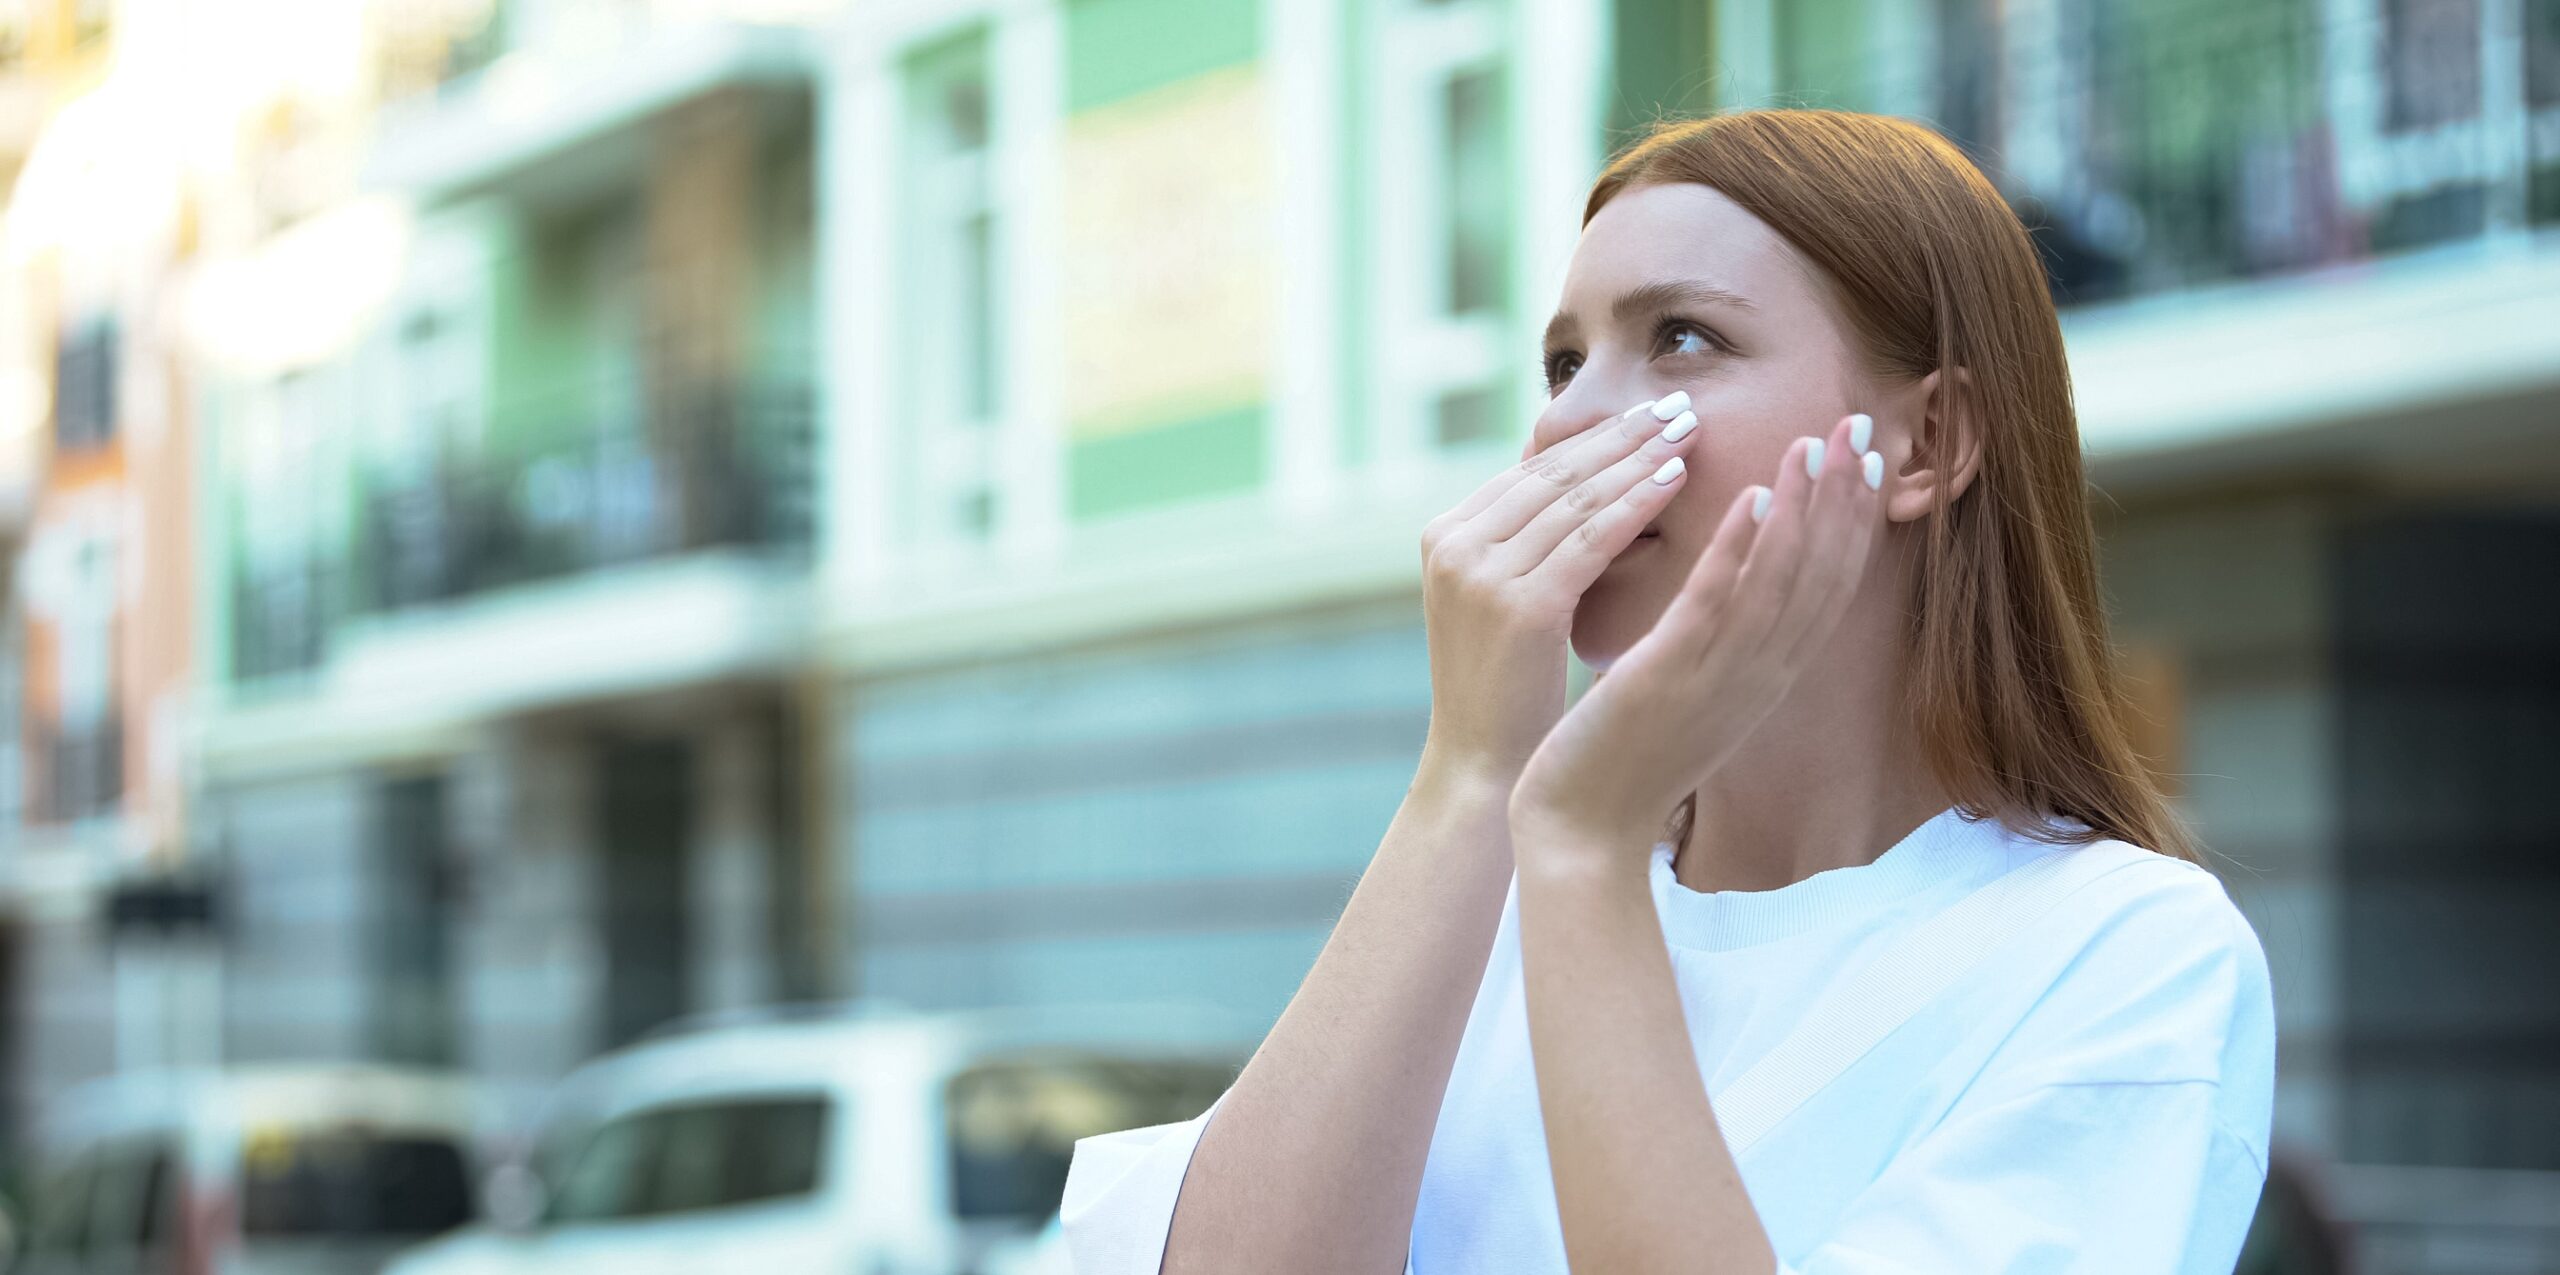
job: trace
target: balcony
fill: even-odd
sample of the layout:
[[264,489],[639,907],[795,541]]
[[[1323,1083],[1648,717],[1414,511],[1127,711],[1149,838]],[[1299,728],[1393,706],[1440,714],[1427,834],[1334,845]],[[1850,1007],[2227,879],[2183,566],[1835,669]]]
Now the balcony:
[[590,572],[715,548],[792,552],[807,550],[813,528],[813,403],[808,385],[763,385],[709,389],[682,413],[661,413],[658,425],[597,428],[584,414],[600,396],[593,390],[554,391],[531,417],[571,416],[579,425],[550,435],[565,440],[503,456],[478,456],[449,461],[420,477],[369,482],[359,534],[354,605],[360,613],[395,612]]
[[577,582],[584,606],[629,635],[668,620],[668,613],[627,612],[592,585],[698,559],[719,559],[727,567],[656,573],[659,588],[677,575],[702,583],[747,574],[805,576],[815,517],[812,391],[806,383],[767,381],[705,387],[688,410],[650,412],[648,423],[600,424],[596,403],[632,400],[633,387],[592,383],[557,386],[498,413],[530,426],[521,433],[551,441],[493,454],[452,456],[418,474],[363,476],[351,537],[236,564],[231,581],[232,674],[242,684],[289,678],[325,692],[419,635],[440,640],[488,626],[498,617],[560,604],[557,596]]
[[2205,15],[2185,7],[2069,4],[2010,18],[2001,38],[1967,41],[1935,84],[1937,115],[1997,173],[2044,245],[2063,304],[2092,303],[2309,271],[2451,244],[2518,243],[2560,220],[2560,28],[2536,8],[2465,0],[2349,0],[2321,6],[2237,2]]

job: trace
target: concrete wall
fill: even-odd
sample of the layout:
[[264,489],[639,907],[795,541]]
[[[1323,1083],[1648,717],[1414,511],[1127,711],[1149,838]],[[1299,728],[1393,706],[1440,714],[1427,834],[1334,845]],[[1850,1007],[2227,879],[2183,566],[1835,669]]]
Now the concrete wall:
[[1422,631],[1409,604],[1048,656],[852,687],[843,716],[839,889],[845,891],[843,961],[857,989],[927,1007],[1189,997],[1275,1018],[1307,968],[1407,789],[1427,726],[1429,677]]

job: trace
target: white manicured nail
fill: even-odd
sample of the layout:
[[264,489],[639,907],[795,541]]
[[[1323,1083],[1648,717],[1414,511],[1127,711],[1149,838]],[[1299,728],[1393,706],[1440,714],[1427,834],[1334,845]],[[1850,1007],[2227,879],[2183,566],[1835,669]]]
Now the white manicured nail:
[[1805,467],[1809,478],[1819,478],[1824,463],[1825,441],[1816,437],[1807,440],[1808,444],[1805,454]]
[[1683,471],[1685,467],[1681,458],[1675,456],[1663,464],[1653,475],[1653,481],[1658,484],[1668,484],[1676,479]]
[[1653,404],[1652,410],[1657,419],[1670,421],[1690,407],[1690,400],[1685,391],[1675,391],[1674,393],[1659,400]]
[[1867,451],[1862,458],[1862,470],[1865,483],[1871,489],[1880,490],[1883,477],[1883,459],[1879,452]]
[[1854,452],[1864,453],[1869,450],[1873,429],[1873,421],[1869,415],[1861,413],[1850,416],[1850,443]]
[[1684,411],[1663,431],[1663,439],[1668,442],[1678,442],[1693,430],[1697,424],[1697,418],[1694,412]]
[[1755,486],[1753,490],[1751,510],[1752,520],[1756,523],[1763,522],[1772,504],[1773,494],[1771,489],[1764,486]]

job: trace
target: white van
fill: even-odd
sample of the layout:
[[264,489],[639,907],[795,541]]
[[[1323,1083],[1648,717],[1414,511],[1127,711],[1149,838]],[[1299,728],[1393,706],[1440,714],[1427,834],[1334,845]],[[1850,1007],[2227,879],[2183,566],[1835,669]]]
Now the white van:
[[33,1198],[19,1275],[372,1275],[393,1251],[469,1222],[475,1209],[468,1158],[473,1118],[470,1086],[453,1074],[369,1066],[279,1066],[199,1072],[149,1072],[116,1076],[75,1087],[43,1108],[31,1159]]
[[1230,1084],[1260,1028],[1227,1015],[1157,1008],[1028,1010],[930,1014],[860,1007],[773,1011],[689,1025],[587,1065],[562,1083],[530,1155],[493,1173],[487,1193],[490,1222],[412,1251],[389,1268],[391,1275],[663,1275],[732,1271],[772,1275],[1011,1275],[1032,1261],[1035,1237],[1054,1214],[1075,1140],[1092,1133],[1190,1118]]

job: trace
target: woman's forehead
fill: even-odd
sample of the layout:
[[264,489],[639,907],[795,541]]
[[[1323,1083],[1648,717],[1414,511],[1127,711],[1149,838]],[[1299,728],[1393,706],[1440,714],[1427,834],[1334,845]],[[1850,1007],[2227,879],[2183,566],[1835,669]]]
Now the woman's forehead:
[[1558,313],[1578,325],[1606,321],[1617,298],[1648,285],[1683,282],[1732,295],[1760,311],[1784,314],[1800,304],[1819,304],[1811,289],[1812,279],[1795,249],[1757,218],[1717,190],[1694,183],[1658,183],[1621,190],[1588,221],[1569,263]]

